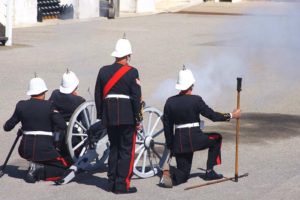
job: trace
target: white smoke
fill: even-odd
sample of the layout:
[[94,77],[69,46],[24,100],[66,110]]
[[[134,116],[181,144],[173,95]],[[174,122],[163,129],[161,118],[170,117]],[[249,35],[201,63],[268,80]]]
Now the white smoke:
[[[196,79],[194,92],[200,95],[208,102],[212,105],[225,101],[223,104],[228,106],[228,102],[233,102],[235,101],[233,93],[228,94],[228,91],[235,91],[236,87],[236,77],[242,77],[245,88],[244,94],[248,101],[248,105],[244,105],[250,111],[280,112],[287,107],[281,102],[283,96],[288,100],[294,101],[292,94],[294,92],[292,86],[300,84],[298,80],[300,69],[298,66],[300,59],[299,53],[300,47],[300,4],[293,4],[293,6],[288,6],[276,7],[275,11],[271,12],[265,7],[256,8],[246,11],[249,15],[247,16],[237,16],[231,20],[226,20],[215,32],[214,40],[210,42],[199,44],[202,47],[199,53],[198,59],[185,63],[186,67],[192,70]],[[174,94],[174,86],[177,76],[173,79],[164,81],[159,87],[164,91],[169,91],[159,95],[159,92],[153,95],[154,99],[165,99]],[[300,112],[291,107],[290,112]],[[234,103],[230,104],[234,107]],[[277,104],[275,108],[273,104]]]

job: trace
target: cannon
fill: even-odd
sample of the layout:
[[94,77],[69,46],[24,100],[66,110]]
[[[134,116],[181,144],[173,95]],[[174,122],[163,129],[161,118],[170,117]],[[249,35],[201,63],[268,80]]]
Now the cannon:
[[[87,101],[80,105],[74,112],[68,124],[66,139],[66,144],[70,154],[74,162],[74,164],[69,168],[68,173],[58,184],[65,184],[71,181],[76,175],[80,171],[94,170],[107,164],[107,160],[109,153],[109,140],[106,131],[103,131],[100,136],[94,147],[87,145],[88,137],[87,132],[92,125],[96,123],[96,107],[94,101]],[[169,153],[165,143],[165,138],[163,132],[162,113],[159,109],[149,106],[145,106],[143,110],[143,130],[138,132],[136,137],[135,156],[133,171],[134,175],[140,178],[146,178],[154,176],[161,171]]]

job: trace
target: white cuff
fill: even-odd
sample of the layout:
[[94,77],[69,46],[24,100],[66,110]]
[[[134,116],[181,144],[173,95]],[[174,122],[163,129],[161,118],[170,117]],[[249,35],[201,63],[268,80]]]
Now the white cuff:
[[232,119],[233,115],[232,117],[232,113],[228,113],[230,114],[230,119]]

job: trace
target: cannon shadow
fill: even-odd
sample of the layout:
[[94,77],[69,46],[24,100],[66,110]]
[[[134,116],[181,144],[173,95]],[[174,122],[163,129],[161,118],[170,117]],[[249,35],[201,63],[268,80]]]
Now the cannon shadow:
[[86,171],[77,175],[71,182],[74,182],[78,184],[81,184],[95,186],[103,190],[107,191],[108,189],[108,185],[107,183],[108,179],[94,175],[95,174],[107,172],[107,165],[105,165],[95,170]]

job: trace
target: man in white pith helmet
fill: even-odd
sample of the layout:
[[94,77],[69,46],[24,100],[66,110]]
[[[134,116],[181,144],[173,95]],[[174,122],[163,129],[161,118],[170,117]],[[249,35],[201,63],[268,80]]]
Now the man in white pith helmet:
[[130,181],[133,173],[133,169],[135,146],[136,130],[142,126],[140,124],[142,119],[141,110],[141,89],[138,71],[136,68],[129,66],[129,63],[132,51],[130,42],[125,37],[118,40],[116,44],[115,50],[111,55],[115,58],[115,62],[111,65],[103,66],[100,70],[96,81],[95,92],[95,99],[97,111],[97,118],[102,120],[103,125],[107,128],[108,135],[110,143],[110,153],[108,161],[108,180],[109,190],[117,194],[128,193],[133,193],[138,190],[134,187],[130,187]]
[[221,174],[217,174],[213,169],[215,165],[221,165],[221,150],[222,136],[217,133],[203,133],[200,127],[200,115],[201,115],[213,121],[228,121],[232,118],[240,118],[240,110],[236,109],[231,113],[222,113],[216,112],[209,107],[200,96],[191,94],[194,86],[195,80],[191,70],[184,68],[179,72],[178,80],[175,88],[180,91],[177,95],[168,98],[165,104],[163,118],[164,130],[167,146],[175,157],[176,158],[177,168],[173,167],[170,168],[170,174],[166,171],[163,175],[161,182],[161,185],[165,187],[170,187],[181,184],[187,181],[189,178],[192,165],[193,153],[198,150],[209,149],[208,153],[207,166],[205,178],[207,180],[212,180],[219,179],[223,177]]
[[[73,113],[77,108],[78,106],[82,104],[86,100],[84,98],[78,95],[77,91],[79,83],[79,80],[75,73],[67,69],[67,71],[63,74],[60,87],[52,92],[52,93],[49,99],[53,104],[53,105],[57,111],[61,114],[66,122],[70,122],[69,121]],[[55,133],[59,135],[56,142],[56,147],[60,150],[60,154],[70,163],[74,162],[69,154],[69,153],[65,140],[65,133],[61,132],[62,133]]]
[[54,107],[50,101],[45,100],[45,94],[48,90],[43,79],[37,77],[30,80],[29,87],[27,95],[32,97],[27,100],[22,100],[17,103],[15,110],[12,116],[4,125],[4,131],[11,131],[20,121],[22,125],[23,134],[19,148],[19,153],[21,157],[31,162],[26,176],[25,181],[29,183],[34,183],[40,180],[47,180],[52,181],[63,175],[68,165],[64,159],[56,150],[53,144],[53,134],[52,132],[55,127],[60,130],[64,130],[67,128],[64,120],[57,110],[54,109]]
[[53,102],[53,104],[55,107],[61,114],[64,118],[67,123],[69,121],[71,116],[78,106],[84,102],[86,102],[84,98],[78,95],[77,90],[79,84],[79,80],[75,73],[71,71],[67,70],[63,75],[60,87],[52,92],[51,96],[50,96],[49,100]]

